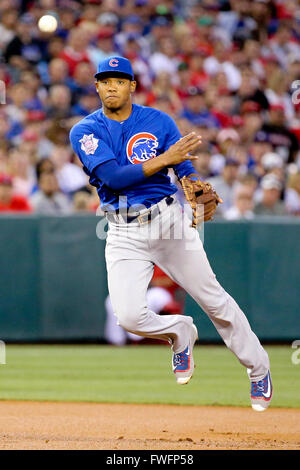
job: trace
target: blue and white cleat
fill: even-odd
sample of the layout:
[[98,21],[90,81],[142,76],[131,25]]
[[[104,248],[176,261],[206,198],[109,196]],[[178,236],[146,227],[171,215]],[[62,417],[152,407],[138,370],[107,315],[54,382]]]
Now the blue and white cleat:
[[270,372],[269,370],[267,374],[262,380],[255,382],[251,382],[251,400],[252,408],[256,411],[263,411],[267,409],[271,401],[272,395],[272,382]]
[[195,325],[192,325],[192,331],[189,343],[185,350],[181,352],[176,354],[174,352],[172,363],[173,367],[173,371],[175,375],[177,383],[182,385],[187,384],[192,377],[194,370],[193,348],[196,341],[198,337],[197,329]]

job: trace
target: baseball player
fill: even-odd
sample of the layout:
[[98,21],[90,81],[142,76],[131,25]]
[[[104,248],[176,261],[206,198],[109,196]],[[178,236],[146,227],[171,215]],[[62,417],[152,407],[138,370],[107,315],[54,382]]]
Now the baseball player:
[[[71,129],[70,140],[74,151],[80,159],[92,185],[96,186],[109,226],[105,251],[109,292],[114,312],[120,325],[128,331],[141,336],[166,340],[171,344],[173,370],[178,384],[187,384],[194,372],[193,347],[197,337],[197,331],[191,316],[177,315],[159,316],[148,308],[146,300],[147,287],[152,277],[154,263],[196,300],[209,317],[227,346],[247,369],[251,384],[251,403],[254,410],[263,411],[268,407],[272,394],[269,358],[250,326],[244,314],[234,300],[217,281],[209,263],[196,227],[201,221],[211,220],[218,203],[223,202],[208,183],[202,183],[191,162],[198,157],[190,156],[201,143],[201,137],[193,133],[182,137],[173,119],[161,111],[131,103],[136,86],[131,64],[126,58],[114,56],[100,62],[95,77],[95,85],[103,107],[82,119]],[[192,208],[192,224],[175,197],[177,189],[168,176],[168,168],[172,168],[182,184],[185,195]]]

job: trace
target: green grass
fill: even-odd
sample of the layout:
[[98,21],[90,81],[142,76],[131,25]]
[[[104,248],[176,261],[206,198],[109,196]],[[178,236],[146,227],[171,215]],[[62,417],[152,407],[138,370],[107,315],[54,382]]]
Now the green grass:
[[[246,371],[228,349],[224,346],[195,346],[194,355],[197,366],[193,379],[188,386],[177,386],[171,368],[171,352],[167,346],[130,346],[121,348],[108,346],[86,345],[74,346],[8,345],[6,349],[6,365],[0,365],[0,400],[30,400],[77,401],[131,403],[162,403],[188,405],[220,405],[249,406],[249,383]],[[273,406],[300,408],[300,365],[292,365],[291,355],[294,350],[288,346],[273,346],[266,348],[271,359],[274,393]]]

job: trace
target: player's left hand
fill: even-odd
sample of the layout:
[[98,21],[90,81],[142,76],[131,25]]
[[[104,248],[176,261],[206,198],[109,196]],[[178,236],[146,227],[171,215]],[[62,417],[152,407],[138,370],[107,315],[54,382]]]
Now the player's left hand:
[[208,221],[212,219],[218,204],[223,202],[223,201],[209,183],[201,181],[198,174],[191,174],[180,179],[180,180],[185,196],[193,211],[192,227],[197,227],[200,223]]

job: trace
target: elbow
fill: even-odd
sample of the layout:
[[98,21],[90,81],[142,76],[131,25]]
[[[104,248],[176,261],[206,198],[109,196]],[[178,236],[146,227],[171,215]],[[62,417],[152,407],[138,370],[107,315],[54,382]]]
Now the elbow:
[[102,172],[101,175],[98,170],[93,172],[95,173],[94,174],[105,186],[114,191],[118,191],[118,190],[122,189],[122,179],[118,177],[116,177],[116,173],[112,174]]
[[123,189],[125,187],[120,180],[119,180],[115,178],[112,178],[105,181],[104,182],[105,185],[110,189],[114,191],[118,191]]

